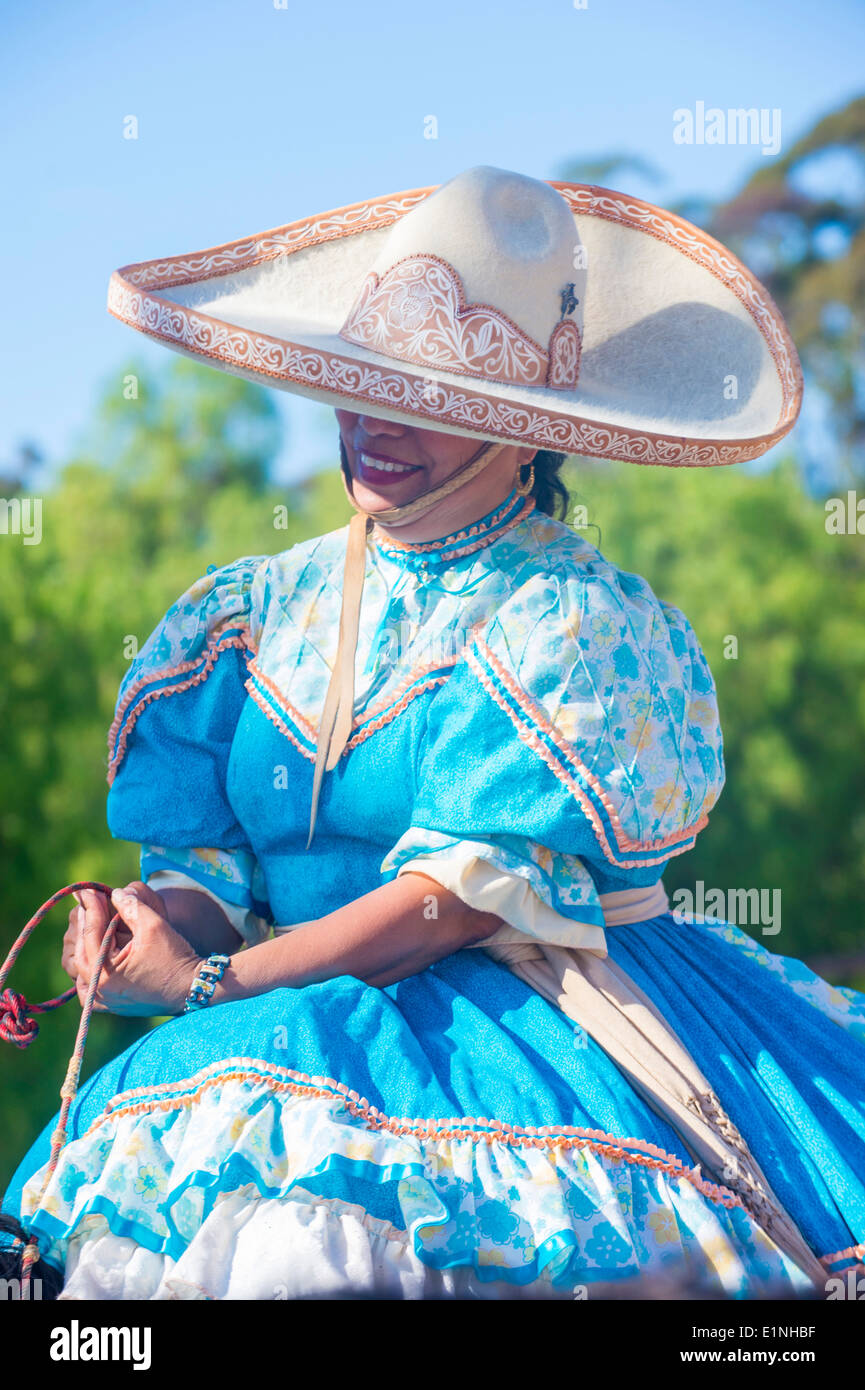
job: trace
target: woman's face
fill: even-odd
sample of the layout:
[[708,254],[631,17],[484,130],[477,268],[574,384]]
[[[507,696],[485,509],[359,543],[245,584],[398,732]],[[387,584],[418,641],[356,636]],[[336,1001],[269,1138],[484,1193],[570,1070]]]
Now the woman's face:
[[[406,504],[444,482],[468,462],[481,446],[480,440],[383,420],[370,415],[339,409],[336,414],[351,477],[353,497],[361,509],[370,514]],[[520,463],[528,464],[536,451],[508,445],[485,468],[422,515],[403,524],[389,523],[384,529],[393,529],[401,539],[422,541],[442,536],[473,522],[497,506],[513,487]]]

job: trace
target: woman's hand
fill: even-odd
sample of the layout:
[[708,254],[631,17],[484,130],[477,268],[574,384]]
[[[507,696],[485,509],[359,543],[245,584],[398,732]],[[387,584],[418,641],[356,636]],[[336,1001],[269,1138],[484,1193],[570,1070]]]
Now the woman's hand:
[[[109,900],[105,894],[93,889],[82,889],[74,893],[76,905],[69,910],[67,930],[64,935],[61,962],[63,968],[77,987],[79,970],[76,960],[76,953],[80,937],[86,923],[97,924],[102,935],[114,910],[109,908]],[[127,885],[127,890],[138,894],[142,900],[165,916],[165,904],[160,896],[140,881],[134,881]],[[129,940],[131,935],[123,923],[118,923],[114,938],[114,950],[118,949]]]
[[105,932],[115,911],[121,917],[98,984],[93,1008],[132,1017],[181,1013],[200,958],[166,920],[161,898],[143,885],[138,883],[114,891],[110,903],[103,893],[83,889],[80,909],[70,914],[70,925],[64,940],[64,966],[75,979],[79,999],[83,1004]]

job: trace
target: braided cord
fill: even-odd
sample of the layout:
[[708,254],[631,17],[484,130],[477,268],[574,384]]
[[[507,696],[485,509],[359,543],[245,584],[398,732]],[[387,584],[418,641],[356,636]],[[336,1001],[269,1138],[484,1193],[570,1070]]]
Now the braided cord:
[[[31,1014],[53,1010],[75,997],[77,992],[75,986],[54,998],[39,1004],[28,1004],[22,995],[3,986],[22,948],[34,930],[60,900],[80,890],[89,889],[106,894],[110,900],[110,886],[94,881],[80,881],[60,889],[45,902],[28,922],[14,943],[0,970],[0,1038],[22,1048],[28,1047],[37,1035],[39,1026]],[[61,1105],[57,1125],[52,1135],[50,1155],[34,1213],[41,1205],[57,1167],[61,1151],[66,1141],[69,1112],[78,1090],[85,1046],[99,981],[120,917],[116,914],[111,918],[102,940],[83,1004],[74,1047],[60,1092]],[[22,1256],[21,1298],[29,1297],[32,1269],[39,1257],[38,1236],[31,1234]]]

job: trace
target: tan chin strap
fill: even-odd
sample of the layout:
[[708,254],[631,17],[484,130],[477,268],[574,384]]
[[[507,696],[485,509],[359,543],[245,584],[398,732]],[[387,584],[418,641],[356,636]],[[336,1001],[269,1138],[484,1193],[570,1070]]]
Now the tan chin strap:
[[460,469],[445,481],[404,505],[370,513],[363,511],[353,497],[350,477],[343,468],[343,482],[349,501],[357,509],[349,524],[337,649],[317,737],[309,832],[306,848],[310,848],[314,833],[323,774],[336,766],[349,739],[353,720],[355,661],[364,576],[367,538],[374,521],[398,525],[423,515],[439,501],[462,486],[479,473],[507,446],[485,442]]

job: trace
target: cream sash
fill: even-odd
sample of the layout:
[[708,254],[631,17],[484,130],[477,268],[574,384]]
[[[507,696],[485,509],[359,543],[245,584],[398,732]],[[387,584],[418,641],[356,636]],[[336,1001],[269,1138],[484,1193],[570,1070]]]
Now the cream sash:
[[[651,1107],[677,1131],[696,1163],[697,1173],[702,1165],[715,1181],[735,1193],[762,1229],[822,1289],[827,1275],[777,1196],[709,1083],[651,1000],[613,960],[590,953],[527,940],[523,943],[492,945],[483,948],[576,1022],[620,1068]],[[667,896],[660,882],[652,888],[599,895],[607,927],[645,921],[669,910]]]

